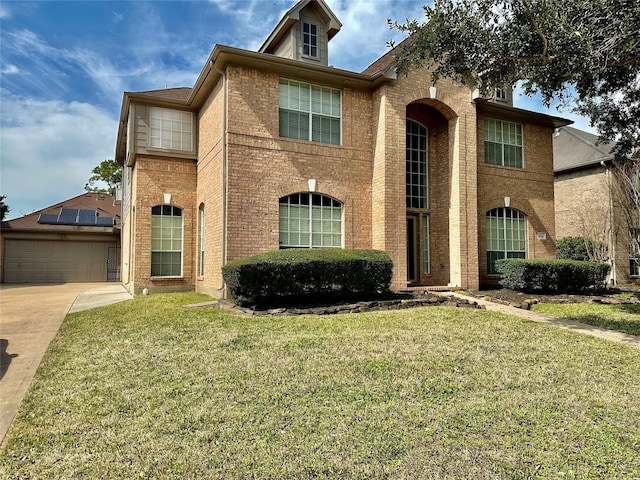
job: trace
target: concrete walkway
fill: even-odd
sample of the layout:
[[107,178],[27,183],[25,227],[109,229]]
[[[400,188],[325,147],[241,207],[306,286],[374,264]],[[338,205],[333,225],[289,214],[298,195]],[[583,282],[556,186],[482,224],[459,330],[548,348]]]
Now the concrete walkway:
[[5,436],[22,400],[51,341],[57,333],[67,313],[75,312],[130,299],[131,297],[121,284],[111,283],[72,283],[40,285],[25,284],[15,285],[0,284],[0,442],[4,441]]
[[485,307],[487,310],[496,311],[526,319],[534,322],[547,324],[588,335],[627,345],[634,348],[640,349],[640,337],[613,331],[575,321],[550,316],[534,312],[473,297],[457,293],[449,294],[450,295],[468,300],[470,302],[475,302]]

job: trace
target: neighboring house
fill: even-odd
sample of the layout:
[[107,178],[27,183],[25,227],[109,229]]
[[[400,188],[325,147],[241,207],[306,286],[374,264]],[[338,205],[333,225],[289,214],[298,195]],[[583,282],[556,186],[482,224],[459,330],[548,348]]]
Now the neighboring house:
[[569,236],[583,236],[606,245],[607,249],[606,255],[612,265],[610,280],[617,285],[640,281],[640,254],[630,241],[630,237],[640,235],[640,225],[634,223],[629,214],[638,208],[630,200],[625,182],[620,180],[618,169],[614,163],[612,149],[615,144],[598,144],[598,136],[570,127],[559,128],[554,137],[555,204],[556,212],[556,230],[557,238]]
[[120,228],[121,202],[116,200],[114,196],[98,193],[85,193],[22,217],[2,222],[1,227],[0,263],[2,267],[1,278],[4,283],[48,283],[120,281]]
[[115,157],[124,167],[122,281],[131,292],[149,291],[194,290],[220,295],[225,290],[220,268],[229,261],[277,248],[373,248],[387,251],[394,263],[393,289],[414,285],[455,285],[471,288],[498,282],[493,261],[505,257],[552,258],[555,254],[552,132],[569,121],[512,107],[510,92],[503,92],[494,99],[482,99],[466,87],[444,78],[433,88],[429,68],[414,69],[408,76],[395,74],[393,50],[359,74],[329,66],[327,45],[342,25],[323,0],[302,0],[287,12],[257,53],[216,44],[193,87],[124,93]]

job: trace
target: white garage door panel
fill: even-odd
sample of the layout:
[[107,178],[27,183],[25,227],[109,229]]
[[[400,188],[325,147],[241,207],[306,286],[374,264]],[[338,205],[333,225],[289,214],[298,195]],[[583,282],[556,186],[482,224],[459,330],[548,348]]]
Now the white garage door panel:
[[14,240],[6,239],[5,243],[4,270],[4,280],[8,283],[47,283],[70,282],[102,282],[107,280],[107,259],[109,242],[86,242],[30,240]]

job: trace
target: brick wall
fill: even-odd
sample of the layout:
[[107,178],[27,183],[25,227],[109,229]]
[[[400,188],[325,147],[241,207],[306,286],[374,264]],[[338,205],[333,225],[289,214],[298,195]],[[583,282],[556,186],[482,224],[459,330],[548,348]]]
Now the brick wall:
[[[553,174],[552,128],[529,124],[523,124],[523,169],[484,164],[484,117],[478,116],[478,222],[481,282],[486,285],[496,284],[499,277],[487,275],[486,241],[486,213],[491,209],[505,206],[505,197],[510,197],[510,207],[520,211],[527,216],[527,258],[555,258],[555,226]],[[546,234],[546,240],[540,240],[536,237],[538,232]]]
[[[151,292],[193,290],[195,282],[194,266],[196,221],[197,217],[196,192],[196,166],[193,160],[145,156],[137,156],[135,170],[136,174],[133,180],[135,184],[135,210],[134,215],[135,234],[133,240],[134,244],[133,277],[133,292],[140,293],[144,287]],[[151,210],[153,206],[164,204],[164,193],[171,193],[171,204],[183,209],[183,275],[179,278],[151,278]]]

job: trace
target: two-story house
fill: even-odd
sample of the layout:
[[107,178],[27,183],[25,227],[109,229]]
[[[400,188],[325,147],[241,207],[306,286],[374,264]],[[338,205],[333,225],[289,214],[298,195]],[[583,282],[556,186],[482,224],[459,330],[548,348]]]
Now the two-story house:
[[486,100],[457,82],[443,80],[433,87],[429,68],[418,68],[405,75],[395,75],[393,49],[360,73],[330,67],[327,47],[342,25],[323,0],[300,0],[289,10],[257,52],[216,44],[193,87],[124,93],[115,157],[125,168],[123,184],[122,278],[129,291],[194,290],[220,295],[224,288],[220,267],[232,260],[279,248],[373,248],[387,251],[394,263],[393,289],[414,285],[455,285],[472,288],[497,282],[494,260],[506,257],[548,258],[555,256],[555,235],[552,132],[569,121],[512,107],[510,91]]
[[[610,284],[622,285],[640,282],[640,206],[637,202],[637,195],[640,179],[633,180],[632,176],[637,174],[637,169],[627,170],[626,178],[613,153],[614,143],[602,144],[598,142],[598,136],[570,127],[562,127],[554,134],[555,196],[557,238],[572,236],[584,237],[605,247],[604,256],[611,265]],[[634,183],[638,186],[630,192]]]

